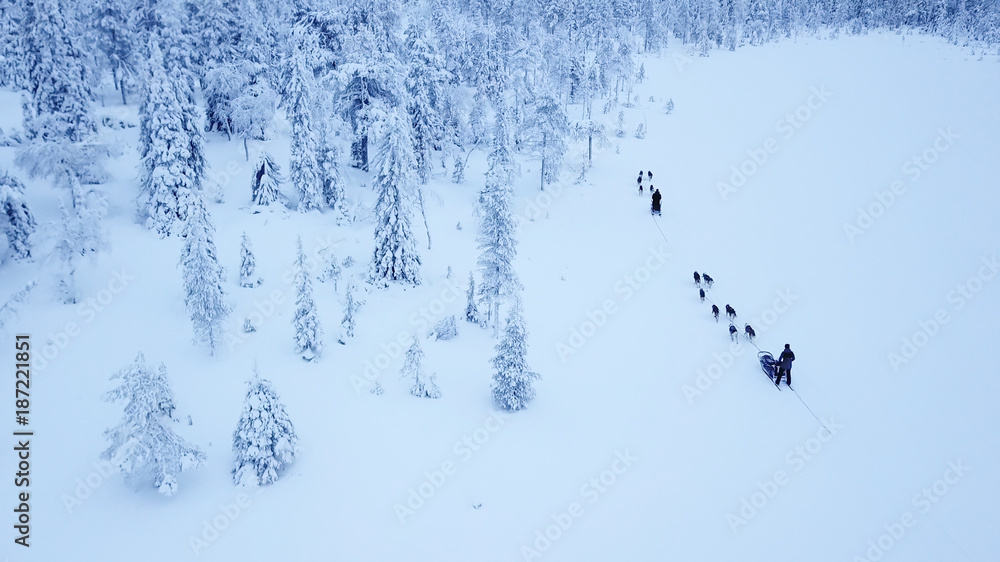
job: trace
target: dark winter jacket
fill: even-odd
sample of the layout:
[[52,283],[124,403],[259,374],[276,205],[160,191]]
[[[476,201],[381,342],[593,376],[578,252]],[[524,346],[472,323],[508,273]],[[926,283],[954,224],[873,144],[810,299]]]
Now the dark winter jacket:
[[653,193],[652,198],[652,202],[653,206],[657,208],[660,206],[661,196],[660,192],[657,190]]
[[794,353],[789,349],[785,349],[781,354],[779,358],[779,362],[781,366],[784,370],[789,371],[795,358]]

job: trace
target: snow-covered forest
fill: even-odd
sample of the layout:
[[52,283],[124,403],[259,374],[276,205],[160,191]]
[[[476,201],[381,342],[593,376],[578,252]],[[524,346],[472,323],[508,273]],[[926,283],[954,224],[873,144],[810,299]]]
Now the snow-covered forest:
[[[510,264],[517,250],[508,192],[517,173],[516,154],[538,163],[540,189],[560,179],[569,145],[609,134],[599,117],[636,104],[632,89],[646,74],[638,55],[660,52],[674,40],[700,54],[798,37],[831,37],[885,30],[913,30],[941,35],[954,44],[986,50],[1000,43],[1000,7],[994,2],[805,2],[783,1],[459,2],[440,0],[408,6],[397,2],[323,2],[127,1],[78,2],[5,0],[0,10],[2,69],[0,85],[22,93],[23,128],[5,132],[5,144],[17,147],[16,169],[3,171],[4,229],[13,259],[30,259],[36,224],[17,176],[46,179],[64,190],[58,202],[65,208],[57,245],[61,299],[76,303],[75,279],[78,259],[106,246],[103,222],[107,209],[105,167],[124,151],[137,150],[142,161],[135,187],[136,220],[162,237],[179,235],[187,240],[182,258],[197,340],[215,348],[218,325],[227,315],[214,245],[210,202],[223,196],[205,181],[211,171],[205,155],[206,134],[241,141],[248,162],[251,146],[273,138],[280,112],[290,133],[287,178],[264,149],[254,148],[257,165],[249,200],[255,205],[287,204],[301,212],[321,209],[335,224],[358,219],[345,206],[357,185],[345,184],[343,169],[350,167],[369,172],[377,194],[375,244],[368,282],[419,284],[421,264],[413,222],[419,211],[426,223],[424,187],[434,174],[465,184],[465,164],[472,150],[489,152],[487,179],[479,197],[483,320],[499,330],[501,304],[516,297],[517,276]],[[138,105],[139,146],[106,143],[97,128],[129,126],[106,115],[100,123],[94,109],[119,103]]]
[[[865,292],[905,270],[955,305],[940,277],[961,255],[982,257],[988,272],[997,196],[984,194],[995,182],[1000,3],[990,0],[0,0],[0,338],[31,340],[31,399],[7,400],[0,412],[37,431],[32,438],[31,502],[17,499],[23,485],[3,486],[0,506],[30,504],[30,524],[16,525],[1,550],[17,559],[221,560],[287,556],[291,560],[984,559],[997,540],[957,530],[972,518],[939,507],[937,530],[908,546],[894,547],[915,534],[889,501],[872,500],[874,514],[827,533],[832,515],[814,515],[809,507],[827,501],[843,518],[882,484],[901,486],[924,478],[910,469],[932,458],[955,473],[951,438],[936,436],[930,449],[898,444],[915,436],[859,437],[849,459],[896,463],[905,476],[866,482],[861,488],[817,483],[785,506],[769,508],[752,503],[759,488],[766,505],[785,485],[774,470],[792,444],[817,433],[844,447],[831,413],[861,424],[881,418],[844,382],[821,382],[822,338],[836,346],[875,345],[877,331],[846,336],[798,315],[810,306],[773,290],[796,280],[810,302]],[[698,383],[709,364],[727,372],[735,362],[749,373],[740,385],[766,382],[750,353],[792,341],[800,354],[802,395],[783,393],[758,422],[727,418],[719,389],[735,372]],[[902,227],[913,247],[880,238],[876,225],[918,198],[890,185],[904,156],[917,154],[900,174],[949,185],[968,207],[949,209],[950,197],[921,202]],[[918,323],[926,344],[948,321],[931,309],[895,329],[871,352],[878,369],[897,372],[925,345],[913,343],[912,324],[933,316],[933,331]],[[980,499],[998,493],[997,416],[984,423],[978,482],[967,511],[979,514],[971,530],[999,524]],[[836,275],[819,276],[832,262],[884,266],[890,251],[938,250],[854,287]],[[694,462],[709,439],[742,456],[747,448],[733,432],[809,427],[778,438],[781,446],[754,440],[767,453]],[[937,389],[905,391],[892,412],[915,412]],[[730,298],[749,315],[715,322],[707,307]],[[794,259],[745,255],[776,241],[797,251]],[[690,270],[708,267],[719,286],[691,287]],[[649,226],[647,194],[664,191],[664,211]],[[934,163],[976,144],[959,170]],[[848,460],[807,467],[840,478]],[[973,399],[969,412],[984,412],[997,384]],[[804,532],[774,552],[786,524]],[[830,236],[814,234],[824,221],[846,220]],[[634,293],[648,304],[620,315]],[[838,314],[845,303],[831,299],[820,314]],[[906,303],[921,302],[924,287],[910,287]],[[725,417],[725,432],[696,434]],[[575,487],[546,498],[545,491],[570,481]],[[810,141],[809,127],[838,126]],[[716,343],[727,323],[740,334]],[[882,448],[899,448],[898,459],[882,460]],[[743,323],[757,328],[756,340],[744,340]],[[794,216],[786,230],[767,217]],[[5,454],[1,468],[17,470],[17,460]],[[901,296],[887,307],[908,313]],[[961,90],[962,102],[937,92]],[[983,322],[968,322],[967,334],[977,333]],[[89,516],[85,532],[68,530]],[[698,355],[672,367],[676,355]]]

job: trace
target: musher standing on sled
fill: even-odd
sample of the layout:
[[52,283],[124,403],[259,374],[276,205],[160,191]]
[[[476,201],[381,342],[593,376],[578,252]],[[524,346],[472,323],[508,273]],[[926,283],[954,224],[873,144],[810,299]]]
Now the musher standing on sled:
[[784,349],[778,358],[775,381],[776,386],[780,386],[782,375],[784,374],[786,378],[786,385],[791,389],[791,379],[790,372],[792,363],[795,359],[795,356],[791,349],[789,344],[785,344]]
[[652,201],[651,212],[660,216],[661,212],[661,194],[657,188],[652,195]]

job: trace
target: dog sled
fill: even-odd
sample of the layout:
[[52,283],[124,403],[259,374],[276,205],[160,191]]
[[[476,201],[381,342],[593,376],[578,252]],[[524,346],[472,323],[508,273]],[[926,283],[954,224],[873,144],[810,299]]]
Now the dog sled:
[[770,352],[765,351],[759,351],[758,356],[761,368],[771,381],[773,385],[776,380],[778,365],[778,363]]
[[651,214],[660,215],[661,215],[661,210],[659,201],[654,201],[651,205]]

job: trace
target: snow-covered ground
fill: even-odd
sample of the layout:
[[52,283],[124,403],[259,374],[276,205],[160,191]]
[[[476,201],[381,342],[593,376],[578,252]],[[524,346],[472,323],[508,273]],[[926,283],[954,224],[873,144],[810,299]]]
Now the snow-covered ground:
[[[0,501],[9,515],[2,553],[14,560],[370,560],[375,561],[650,560],[995,560],[999,548],[1000,446],[995,320],[1000,316],[1000,205],[999,66],[934,37],[886,34],[826,41],[798,40],[697,57],[676,49],[644,60],[647,79],[635,89],[641,102],[625,112],[627,135],[598,153],[584,184],[571,173],[544,194],[537,189],[538,162],[522,160],[518,269],[524,287],[531,365],[543,376],[530,407],[511,416],[495,411],[489,396],[491,333],[461,321],[457,340],[424,342],[427,371],[438,373],[441,400],[414,399],[398,374],[409,339],[438,319],[464,310],[466,282],[476,258],[474,206],[485,157],[474,152],[465,185],[453,185],[444,174],[431,184],[427,211],[434,250],[423,246],[423,285],[363,293],[355,340],[337,344],[346,282],[313,285],[327,346],[320,361],[306,364],[293,353],[291,321],[294,297],[290,274],[297,235],[310,253],[333,243],[337,255],[357,262],[347,273],[361,285],[372,247],[371,218],[337,227],[329,214],[278,211],[253,215],[247,210],[250,170],[239,141],[210,138],[210,171],[226,202],[210,205],[234,311],[228,327],[236,341],[214,357],[192,343],[179,269],[180,241],[162,240],[133,222],[138,163],[131,149],[112,166],[110,251],[79,270],[81,305],[58,305],[44,276],[4,338],[21,331],[52,358],[35,363],[31,423],[32,522],[30,551],[13,544],[14,459],[5,443]],[[101,471],[102,431],[121,418],[121,406],[101,401],[112,373],[130,363],[140,350],[153,365],[164,361],[176,395],[178,432],[207,453],[207,464],[180,477],[178,494],[166,499],[151,488],[135,492]],[[257,493],[232,486],[232,438],[254,361],[278,391],[299,434],[301,453],[285,477]],[[756,327],[759,347],[776,353],[788,342],[796,354],[792,391],[776,391],[760,371],[752,345],[730,345],[724,319],[716,325],[692,283],[695,269],[715,278],[709,297]],[[263,286],[238,287],[239,239],[244,229],[253,239]],[[0,295],[9,295],[38,275],[43,259],[30,264],[3,263]],[[664,198],[662,218],[651,219],[633,178],[649,168]],[[42,223],[59,217],[51,189],[28,181],[27,199]],[[374,204],[366,176],[350,171],[348,196]],[[268,148],[287,165],[285,129]],[[386,393],[375,397],[357,383],[375,375]],[[109,98],[101,113],[138,121]],[[239,326],[257,310],[259,331],[245,336]],[[12,399],[0,404],[0,418],[13,418]],[[3,148],[0,165],[12,170],[13,151]],[[631,135],[641,121],[649,128],[644,141]],[[575,145],[571,159],[578,172],[583,147]],[[18,107],[15,95],[4,93],[3,107]],[[115,133],[133,144],[137,129]],[[13,110],[0,126],[17,124]]]

